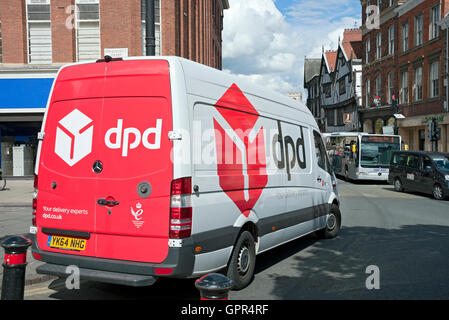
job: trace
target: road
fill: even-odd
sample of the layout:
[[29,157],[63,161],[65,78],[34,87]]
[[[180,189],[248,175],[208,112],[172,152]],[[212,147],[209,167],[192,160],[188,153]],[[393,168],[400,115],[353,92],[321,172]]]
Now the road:
[[[319,240],[312,236],[302,238],[257,256],[257,266],[254,280],[246,289],[230,292],[230,299],[235,300],[262,299],[274,300],[287,299],[449,299],[449,201],[437,201],[425,195],[394,192],[393,187],[386,184],[360,183],[350,183],[339,180],[339,188],[342,201],[341,208],[343,222],[340,234],[337,238],[329,240]],[[199,296],[192,279],[184,280],[164,279],[157,282],[154,286],[146,288],[129,288],[121,286],[91,282],[82,282],[79,290],[66,290],[64,280],[54,280],[26,287],[24,299],[198,299]],[[379,289],[366,289],[367,278],[374,273],[367,273],[368,266],[375,266]]]

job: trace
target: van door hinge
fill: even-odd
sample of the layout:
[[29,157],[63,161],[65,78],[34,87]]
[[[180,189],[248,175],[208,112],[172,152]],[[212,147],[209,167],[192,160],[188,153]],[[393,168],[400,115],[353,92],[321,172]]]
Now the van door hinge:
[[181,133],[175,130],[171,131],[169,131],[168,136],[170,140],[182,140],[182,136]]
[[45,135],[45,132],[38,132],[37,137],[38,140],[43,140]]

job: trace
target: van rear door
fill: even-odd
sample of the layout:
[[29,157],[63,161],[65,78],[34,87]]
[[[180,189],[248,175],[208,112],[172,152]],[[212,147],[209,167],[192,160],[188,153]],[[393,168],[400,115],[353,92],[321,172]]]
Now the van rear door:
[[[39,189],[38,201],[42,206],[56,198],[68,209],[81,208],[89,212],[85,216],[68,214],[57,226],[61,229],[88,231],[90,235],[85,252],[69,252],[103,258],[160,263],[166,258],[168,251],[168,218],[170,203],[170,184],[173,177],[173,166],[170,160],[171,144],[167,134],[172,128],[171,93],[168,61],[160,60],[130,60],[86,65],[96,69],[103,69],[102,82],[97,84],[101,91],[94,92],[94,96],[77,99],[77,86],[71,85],[73,98],[55,102],[50,106],[45,138],[49,144],[48,148],[42,148],[41,160],[47,164],[48,170],[44,175],[39,169],[39,176],[50,176],[65,181],[55,196],[55,190],[48,190],[42,197]],[[77,144],[64,156],[70,161],[65,161],[51,144],[52,137],[46,136],[58,122],[66,114],[71,115],[66,122],[70,122],[79,141],[85,141],[78,151]],[[76,80],[81,87],[92,75],[87,71],[82,80]],[[72,68],[86,67],[82,65],[67,68],[66,73]]]

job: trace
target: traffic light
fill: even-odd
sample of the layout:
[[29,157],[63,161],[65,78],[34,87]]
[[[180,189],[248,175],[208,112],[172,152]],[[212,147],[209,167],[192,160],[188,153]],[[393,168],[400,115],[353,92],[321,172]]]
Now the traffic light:
[[441,127],[437,127],[434,131],[434,141],[439,141],[441,138]]
[[434,119],[433,119],[428,122],[428,140],[430,141],[434,141],[434,132],[435,124]]
[[430,122],[429,120],[428,135],[429,141],[439,141],[441,138],[441,127],[438,126],[438,124],[437,119],[433,118]]

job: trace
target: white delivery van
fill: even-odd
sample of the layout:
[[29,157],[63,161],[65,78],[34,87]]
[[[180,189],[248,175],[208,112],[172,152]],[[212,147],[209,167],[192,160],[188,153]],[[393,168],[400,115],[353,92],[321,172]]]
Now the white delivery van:
[[35,198],[33,202],[33,256],[46,263],[37,269],[39,273],[67,276],[66,267],[72,265],[79,266],[81,278],[137,286],[151,285],[158,277],[195,277],[224,268],[238,290],[249,284],[254,272],[256,255],[293,239],[315,232],[325,238],[335,237],[339,231],[341,222],[336,184],[316,122],[307,108],[292,99],[256,86],[221,71],[179,57],[139,57],[123,59],[107,59],[65,66],[59,72],[53,85],[42,127],[35,171]]

